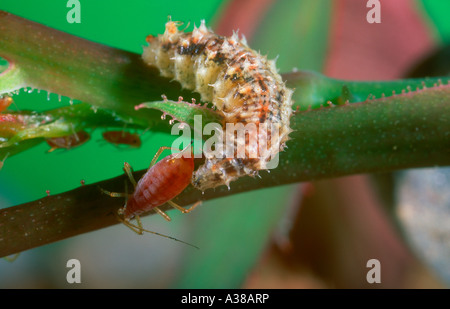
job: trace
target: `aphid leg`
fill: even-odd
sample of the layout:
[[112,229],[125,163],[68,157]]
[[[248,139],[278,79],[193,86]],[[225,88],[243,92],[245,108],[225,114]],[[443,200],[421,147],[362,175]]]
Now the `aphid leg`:
[[138,230],[139,228],[139,232],[138,234],[142,235],[143,233],[143,226],[141,221],[140,216],[135,216],[135,221],[136,219]]
[[19,257],[20,253],[16,253],[16,254],[9,256],[3,257],[5,260],[12,263],[13,262]]
[[[112,197],[120,197],[129,198],[130,196],[131,195],[126,192],[125,193],[113,192],[109,191],[100,187],[98,188],[102,191],[101,192]],[[136,186],[136,182],[132,174],[132,169],[130,165],[126,162],[124,164],[124,169],[125,173],[129,178],[134,187]]]
[[190,212],[202,203],[201,201],[196,202],[196,203],[189,208],[186,209],[172,201],[173,200],[169,200],[167,203],[173,207],[179,210],[183,213],[188,213]]
[[143,233],[142,224],[141,226],[140,219],[138,222],[139,226],[137,226],[133,224],[128,220],[123,218],[122,212],[121,209],[119,209],[116,215],[117,219],[122,223],[129,228],[134,232],[137,234],[142,235]]
[[128,198],[129,196],[129,194],[125,193],[112,192],[104,189],[100,187],[98,188],[102,191],[101,192],[112,197],[121,197]]
[[156,162],[157,160],[164,150],[171,149],[173,148],[171,147],[163,146],[159,148],[159,149],[152,160],[150,164],[150,168],[151,167],[156,164]]
[[51,147],[47,152],[48,153],[50,153],[59,148],[55,146]]
[[167,221],[171,221],[171,219],[169,215],[159,208],[157,207],[152,208],[159,214]]
[[132,168],[129,163],[125,162],[124,164],[124,168],[123,169],[125,173],[128,177],[129,178],[131,183],[132,183],[134,188],[135,188],[137,183],[136,182],[132,173],[133,172]]
[[[152,160],[150,164],[150,168],[151,167],[156,164],[156,162],[157,160],[164,150],[173,149],[171,150],[176,150],[180,151],[179,149],[171,147],[165,146],[163,146],[159,148],[159,149]],[[181,150],[180,154],[182,154],[191,144],[192,146],[193,141],[185,148],[186,149]]]
[[74,128],[73,124],[71,123],[70,122],[71,129],[76,140],[76,143],[79,143],[80,141],[80,139],[77,133]]

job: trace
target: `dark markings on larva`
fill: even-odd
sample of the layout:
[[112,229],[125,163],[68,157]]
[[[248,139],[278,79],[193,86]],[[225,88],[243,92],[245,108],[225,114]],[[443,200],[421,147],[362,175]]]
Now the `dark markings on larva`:
[[217,52],[217,53],[213,59],[213,61],[217,64],[222,65],[225,61],[225,55],[219,52]]
[[252,76],[247,76],[249,77],[245,77],[244,80],[245,83],[251,83],[254,79],[254,77]]
[[189,55],[193,56],[202,53],[205,47],[205,45],[203,44],[189,44],[191,45],[183,46],[182,45],[178,47],[178,53],[181,55]]
[[166,43],[168,44],[165,44],[161,46],[162,48],[162,50],[166,51],[166,52],[170,50],[172,46],[172,44],[170,43]]
[[[246,175],[255,176],[259,170],[267,169],[267,163],[282,150],[290,132],[290,118],[292,114],[292,91],[286,87],[275,67],[274,61],[268,60],[257,52],[249,48],[244,39],[240,39],[236,34],[229,38],[217,35],[206,28],[204,21],[189,34],[177,30],[177,23],[170,21],[166,24],[165,34],[156,36],[147,36],[147,42],[151,45],[144,48],[143,58],[146,63],[158,67],[163,76],[175,79],[181,83],[183,87],[200,93],[202,100],[211,102],[219,113],[222,113],[226,123],[258,124],[269,124],[268,132],[258,132],[256,137],[259,141],[264,133],[269,138],[278,136],[278,140],[268,142],[280,146],[256,158],[247,157],[240,159],[227,158],[225,152],[218,156],[206,159],[204,164],[197,169],[193,175],[192,184],[202,191],[222,185],[227,185],[238,178]],[[245,138],[245,154],[249,153],[249,138]],[[279,135],[275,134],[278,129]],[[231,133],[225,132],[226,136]]]

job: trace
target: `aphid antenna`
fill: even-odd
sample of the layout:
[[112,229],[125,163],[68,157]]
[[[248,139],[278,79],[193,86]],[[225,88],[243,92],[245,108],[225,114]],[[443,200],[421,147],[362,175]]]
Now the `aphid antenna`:
[[[190,25],[190,21],[188,21],[186,25],[181,31],[182,32],[184,32]],[[179,23],[179,26],[183,25],[183,23],[182,21],[180,25]]]
[[178,239],[167,235],[152,231],[145,229],[141,226],[136,225],[127,220],[123,219],[119,213],[116,213],[116,216],[119,221],[132,230],[138,234],[144,234],[141,232],[146,232],[152,234],[170,239],[188,245],[197,249],[201,249],[200,248],[194,245]]
[[194,141],[192,140],[183,150],[174,156],[174,158],[181,158],[181,157],[186,150],[190,147],[191,147]]
[[[135,189],[137,184],[135,178],[134,180],[133,173],[134,171],[130,164],[128,162],[124,162],[124,165],[123,170],[132,184],[134,189]],[[128,191],[127,183],[125,181],[125,187],[127,196],[129,196]]]

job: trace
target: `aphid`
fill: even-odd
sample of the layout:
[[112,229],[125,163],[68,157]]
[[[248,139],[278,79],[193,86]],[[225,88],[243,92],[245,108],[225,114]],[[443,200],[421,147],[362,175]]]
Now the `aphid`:
[[80,131],[73,134],[65,136],[45,139],[47,140],[46,141],[51,148],[48,152],[51,152],[59,148],[69,149],[83,144],[87,141],[89,140],[90,136],[87,132],[83,131]]
[[[173,148],[167,147],[161,147],[152,160],[148,170],[137,183],[133,176],[131,166],[125,161],[123,170],[133,184],[134,190],[132,194],[112,192],[100,188],[102,192],[112,197],[122,197],[126,198],[125,206],[118,210],[117,215],[119,220],[135,232],[142,235],[144,231],[179,241],[178,239],[143,229],[140,219],[140,215],[149,211],[153,210],[162,216],[165,220],[170,221],[170,217],[162,210],[158,207],[166,203],[179,210],[183,213],[188,213],[198,206],[201,202],[196,203],[188,209],[186,209],[173,202],[172,199],[182,192],[190,183],[194,167],[194,160],[192,155],[184,155],[187,148],[179,153],[173,154],[166,157],[156,163],[158,158],[164,150]],[[136,219],[137,225],[131,224],[130,219]]]
[[102,133],[103,138],[108,142],[117,145],[124,144],[133,147],[137,148],[141,146],[141,140],[139,135],[135,133],[131,133],[126,131],[107,131]]
[[[284,149],[290,132],[290,118],[292,114],[292,90],[287,88],[278,73],[273,60],[269,60],[247,46],[245,38],[240,39],[236,33],[230,38],[217,35],[206,28],[204,21],[190,33],[179,31],[177,27],[179,23],[170,20],[166,23],[164,34],[156,36],[148,35],[147,42],[151,45],[144,48],[143,59],[149,65],[156,66],[162,75],[180,82],[183,87],[200,93],[202,100],[213,104],[217,111],[223,115],[225,124],[254,124],[260,129],[242,143],[245,148],[245,157],[237,159],[228,157],[224,148],[223,153],[205,154],[206,162],[195,171],[191,183],[202,191],[222,185],[226,185],[240,177],[247,175],[256,176],[259,170],[268,169],[268,162]],[[249,144],[250,140],[262,141],[268,138],[271,142],[270,150],[259,154],[256,158],[248,155],[253,149]],[[227,138],[233,135],[235,150],[239,147],[238,139],[234,139],[235,132],[224,131]],[[261,124],[267,125],[266,129],[261,130]]]

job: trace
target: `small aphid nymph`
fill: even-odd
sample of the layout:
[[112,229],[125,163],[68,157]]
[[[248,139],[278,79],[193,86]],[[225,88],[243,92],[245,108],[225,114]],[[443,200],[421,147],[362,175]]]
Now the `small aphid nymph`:
[[90,139],[90,135],[86,132],[84,131],[80,131],[73,134],[66,136],[51,138],[46,139],[46,141],[51,148],[48,152],[51,152],[57,149],[61,148],[66,149],[70,149],[79,146],[83,144]]
[[141,146],[141,140],[139,135],[135,133],[131,133],[126,131],[107,131],[102,133],[103,138],[108,142],[115,145],[127,145],[131,147],[138,148]]

